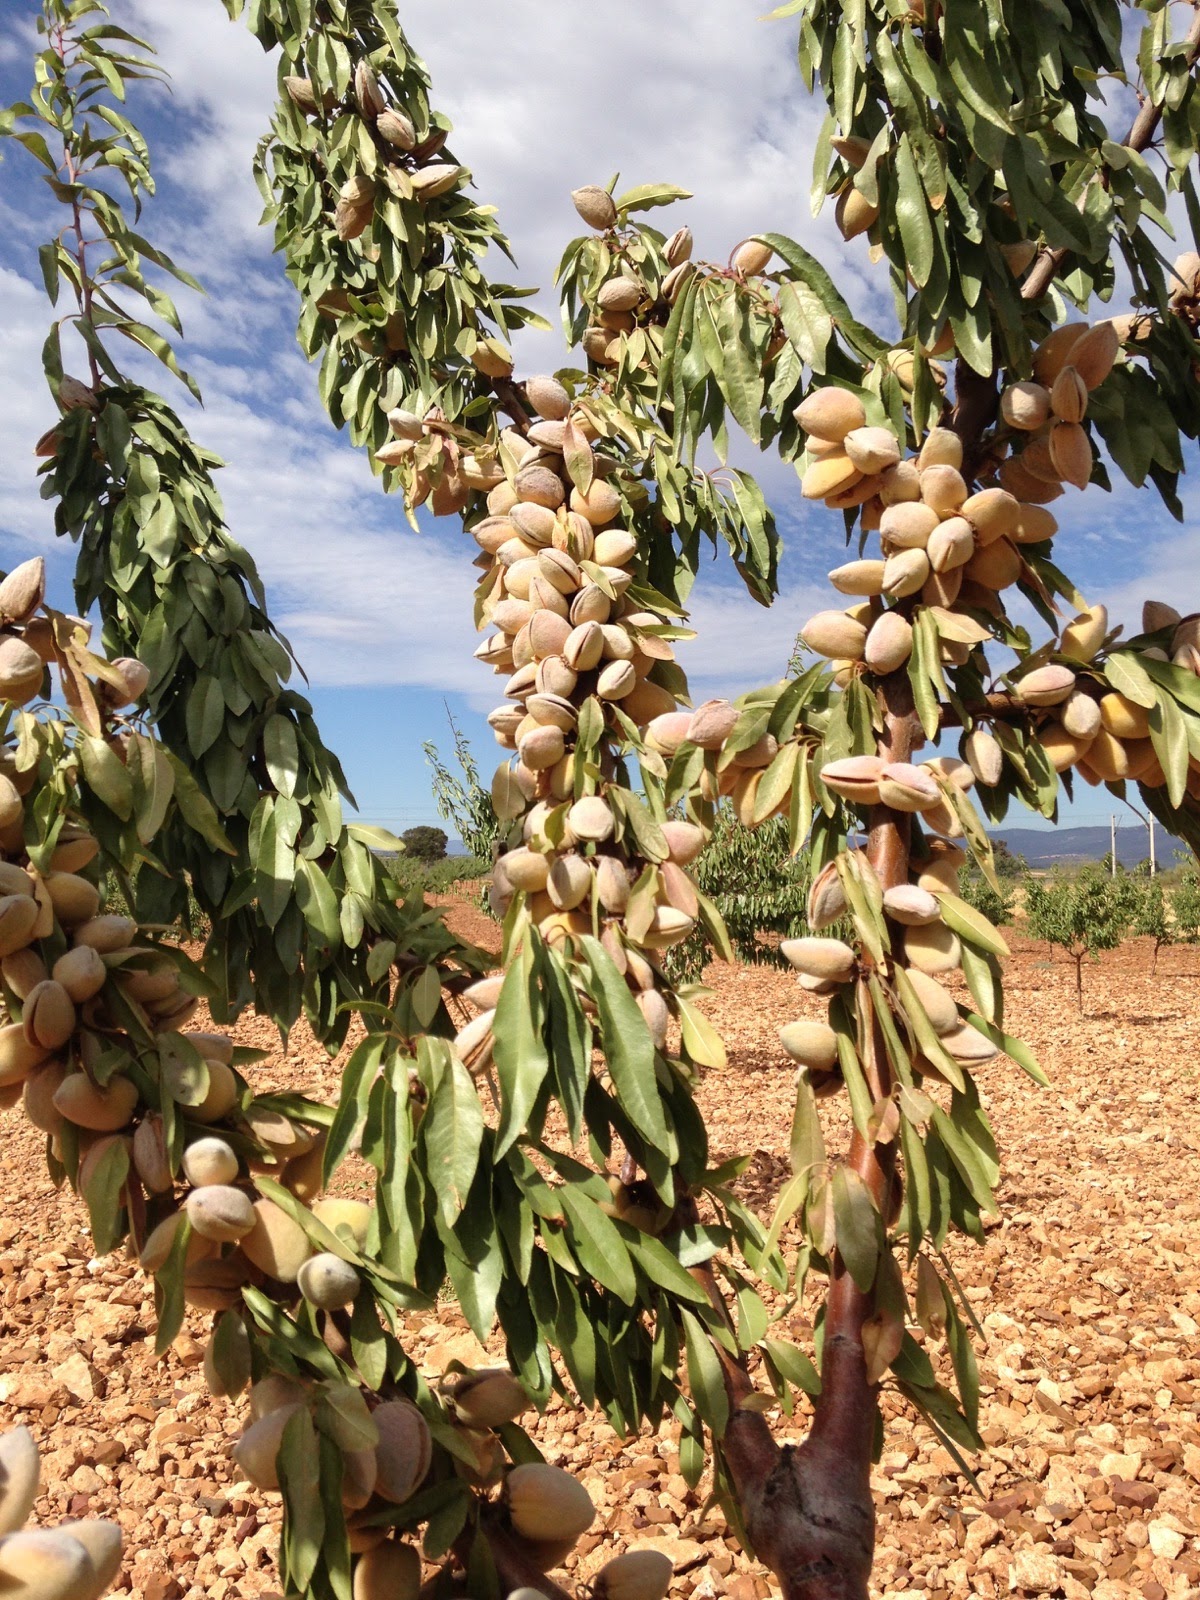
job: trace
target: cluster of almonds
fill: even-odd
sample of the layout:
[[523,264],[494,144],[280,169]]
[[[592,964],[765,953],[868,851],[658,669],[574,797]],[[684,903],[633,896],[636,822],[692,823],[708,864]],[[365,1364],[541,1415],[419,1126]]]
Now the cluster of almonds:
[[[654,679],[657,665],[674,661],[669,618],[628,598],[638,546],[637,535],[617,523],[623,500],[609,478],[614,466],[593,450],[587,420],[574,411],[568,391],[553,377],[533,377],[525,385],[525,397],[539,418],[524,436],[508,429],[501,446],[510,468],[488,493],[486,517],[469,529],[481,549],[480,616],[496,628],[475,653],[505,679],[506,701],[488,717],[498,743],[518,758],[498,770],[492,786],[498,816],[512,825],[493,877],[493,905],[502,915],[516,892],[527,894],[533,920],[553,945],[591,930],[590,908],[595,898],[605,918],[621,918],[642,865],[604,791],[616,774],[609,742],[662,725],[676,710],[675,694]],[[688,936],[698,909],[685,869],[703,844],[703,832],[690,824],[670,823],[666,829],[671,855],[659,868],[661,885],[649,923],[622,940],[610,926],[606,941],[623,972],[632,966],[640,990],[653,991],[654,971],[632,945],[654,951]],[[575,751],[579,719],[586,709],[602,733],[592,758],[599,776],[580,782]],[[463,1044],[473,1065],[487,1033],[495,983],[490,978],[467,993],[485,1012]]]
[[39,1490],[40,1466],[37,1445],[27,1428],[19,1427],[0,1435],[0,1591],[13,1596],[13,1600],[98,1600],[116,1577],[121,1561],[122,1537],[118,1524],[104,1520],[69,1521],[50,1529],[25,1528]]
[[[386,1507],[406,1503],[425,1479],[432,1463],[433,1443],[428,1425],[418,1408],[407,1399],[386,1400],[369,1412],[370,1423],[365,1430],[360,1410],[351,1429],[339,1439],[336,1408],[331,1408],[331,1432],[342,1453],[342,1500],[347,1514],[351,1550],[362,1557],[356,1568],[355,1589],[356,1600],[367,1600],[393,1592],[417,1594],[421,1565],[416,1547],[388,1538],[389,1527],[372,1525],[370,1519]],[[232,1450],[233,1459],[245,1477],[266,1493],[280,1489],[279,1458],[287,1424],[302,1410],[313,1412],[322,1398],[335,1399],[328,1384],[271,1374],[250,1387],[249,1421]],[[362,1439],[374,1433],[374,1442],[364,1446]],[[248,1349],[244,1369],[249,1372]]]
[[[914,1012],[923,1012],[950,1058],[970,1066],[996,1057],[997,1047],[963,1019],[949,990],[939,980],[961,966],[961,938],[943,919],[944,897],[957,897],[959,869],[966,863],[966,851],[942,837],[924,840],[924,853],[909,858],[909,881],[883,889],[862,850],[853,852],[853,871],[881,907],[886,918],[902,930],[902,949],[894,950],[889,977],[893,1008],[902,1025],[908,1027]],[[781,952],[799,973],[801,986],[811,992],[835,997],[862,974],[859,955],[849,943],[819,933],[850,913],[842,860],[830,862],[812,882],[806,914],[814,935],[785,941]],[[828,786],[862,803],[880,800],[898,810],[913,811],[922,790],[938,786],[926,769],[864,757],[833,764],[841,770]],[[784,1050],[806,1073],[818,1097],[835,1093],[842,1083],[837,1033],[831,1023],[801,1018],[779,1030]],[[941,765],[929,764],[945,780],[965,790],[972,783],[969,770],[951,758],[940,758]],[[941,1068],[917,1047],[913,1056],[913,1070],[925,1077],[945,1082]]]
[[[657,288],[650,286],[627,265],[600,287],[593,310],[593,319],[584,330],[581,341],[588,358],[600,368],[616,367],[622,356],[622,336],[632,333],[640,321],[653,314],[658,303],[671,307],[695,269],[692,262],[693,236],[690,228],[681,227],[666,242],[663,253],[668,270]],[[609,191],[590,184],[572,192],[571,198],[579,217],[594,229],[603,233],[615,227],[619,214]],[[750,243],[741,249],[760,255],[764,248]],[[741,269],[746,272],[762,270],[762,266],[749,265]],[[761,265],[770,259],[772,252],[767,248]]]
[[[184,1217],[191,1225],[184,1294],[194,1306],[219,1311],[235,1303],[244,1284],[269,1278],[291,1283],[312,1252],[306,1234],[278,1207],[236,1186],[243,1167],[277,1177],[299,1196],[310,1197],[320,1185],[321,1152],[316,1134],[272,1110],[253,1104],[233,1067],[233,1042],[225,1034],[180,1031],[199,1003],[180,983],[180,966],[160,947],[140,941],[138,925],[129,916],[102,912],[100,890],[83,872],[98,854],[97,840],[82,827],[65,824],[44,876],[9,845],[0,864],[0,974],[11,1021],[0,1028],[0,1107],[22,1106],[27,1119],[47,1135],[54,1158],[76,1162],[72,1181],[84,1197],[116,1146],[124,1147],[128,1163],[127,1188],[138,1192],[129,1214],[147,1271],[162,1269]],[[144,1103],[138,1085],[146,1067],[140,1042],[130,1031],[131,1013],[143,1040],[180,1039],[163,1057],[153,1053],[149,1062],[184,1129],[183,1173],[191,1190],[179,1205],[162,1113]],[[307,1261],[312,1303],[330,1304],[332,1275],[345,1305],[357,1290],[357,1275],[341,1261]],[[365,1240],[366,1225],[353,1202],[325,1200],[323,1220],[331,1229],[351,1217]],[[232,1124],[234,1143],[208,1131],[220,1121]]]
[[[38,778],[38,766],[18,766],[14,750],[0,750],[0,978],[9,1019],[0,1029],[0,1108],[21,1106],[31,1122],[48,1136],[52,1156],[72,1163],[75,1186],[86,1198],[93,1179],[118,1145],[127,1153],[130,1221],[146,1268],[160,1270],[185,1216],[191,1227],[184,1291],[190,1304],[219,1311],[235,1303],[247,1281],[294,1283],[305,1269],[301,1291],[316,1307],[345,1306],[357,1293],[358,1276],[345,1260],[314,1253],[303,1230],[270,1200],[253,1201],[247,1186],[254,1172],[278,1178],[303,1202],[319,1194],[323,1146],[318,1134],[255,1101],[234,1069],[234,1042],[225,1034],[183,1031],[199,1002],[182,984],[180,964],[166,948],[145,940],[132,917],[103,911],[100,887],[88,874],[100,854],[97,838],[79,822],[63,823],[44,872],[29,858],[24,837],[25,809]],[[0,697],[20,705],[41,692],[46,664],[63,659],[57,644],[66,622],[76,634],[88,624],[35,613],[43,602],[43,564],[34,560],[0,582]],[[110,711],[141,694],[149,676],[140,662],[125,660],[107,664],[109,676],[88,687],[95,701]],[[139,1085],[149,1070],[183,1129],[182,1169],[190,1192],[179,1202],[162,1111],[145,1104]],[[371,1209],[359,1202],[324,1200],[317,1218],[332,1230],[346,1225],[359,1247],[365,1241]],[[109,747],[122,756],[124,733],[109,731]],[[81,695],[78,676],[70,687],[63,667],[64,693]],[[217,1123],[227,1123],[228,1139],[213,1131]]]
[[[518,758],[497,771],[492,790],[497,816],[512,825],[493,873],[492,907],[503,916],[516,893],[525,893],[533,921],[549,944],[562,944],[592,931],[595,914],[602,942],[628,981],[659,1049],[666,1043],[670,1009],[656,954],[690,935],[700,908],[688,868],[707,841],[704,828],[680,819],[663,824],[667,858],[653,864],[654,896],[630,896],[648,864],[605,793],[617,770],[610,743],[636,735],[651,751],[670,759],[684,742],[720,751],[739,716],[729,701],[710,701],[693,712],[676,710],[676,694],[655,679],[656,664],[673,662],[669,618],[627,597],[639,548],[636,533],[618,524],[622,498],[611,482],[618,465],[596,450],[593,421],[557,379],[542,375],[525,382],[525,400],[538,418],[526,433],[504,429],[495,462],[485,468],[472,456],[464,471],[472,487],[487,490],[487,516],[469,529],[482,550],[479,615],[497,629],[475,653],[505,679],[506,699],[488,718],[498,742]],[[623,341],[641,322],[661,315],[693,271],[691,230],[681,227],[663,247],[668,270],[660,285],[648,284],[629,263],[618,263],[598,290],[582,343],[591,361],[602,368],[621,359]],[[491,1055],[493,1020],[502,980],[494,975],[464,992],[480,1013],[457,1037],[458,1052],[473,1071],[485,1067]],[[712,793],[729,794],[743,812],[752,813],[756,785],[778,749],[769,734],[726,764]],[[616,227],[618,211],[609,191],[589,185],[571,194],[579,216],[600,232]],[[580,782],[576,746],[580,718],[588,707],[604,734],[586,756],[599,775]],[[773,257],[769,246],[747,239],[732,252],[731,269],[743,278],[762,272]],[[392,413],[396,461],[411,453],[430,420]],[[614,1206],[650,1227],[658,1208],[614,1181]]]
[[[1015,584],[1026,570],[1019,546],[1046,542],[1057,530],[1056,518],[1042,506],[1021,501],[1007,489],[993,485],[971,493],[962,472],[962,439],[941,426],[930,430],[917,457],[901,461],[900,443],[888,427],[868,426],[862,401],[848,390],[828,386],[810,394],[794,413],[806,435],[809,462],[802,479],[802,494],[839,510],[860,506],[863,531],[880,533],[882,557],[850,561],[828,574],[836,590],[863,600],[848,610],[819,612],[802,630],[807,645],[835,661],[846,676],[859,661],[881,674],[903,667],[912,650],[912,627],[904,610],[884,609],[885,603],[909,599],[946,611],[956,608],[997,612],[997,593]],[[940,630],[942,660],[963,665],[972,641]]]
[[[662,253],[668,269],[656,289],[645,283],[627,267],[602,285],[597,296],[594,319],[586,328],[581,341],[588,358],[601,367],[614,367],[622,356],[621,336],[632,332],[641,317],[649,316],[660,303],[668,307],[674,304],[687,281],[697,269],[691,259],[694,241],[691,229],[685,226],[675,231],[665,243]],[[591,184],[573,191],[571,197],[577,213],[591,228],[604,232],[616,227],[619,212],[609,191]],[[730,269],[744,280],[764,272],[775,254],[769,246],[755,239],[748,239],[736,246],[730,257]]]
[[[590,911],[593,895],[599,907],[600,940],[630,982],[658,1049],[665,1046],[670,1012],[656,953],[686,938],[699,912],[694,882],[687,870],[707,844],[708,831],[697,823],[673,818],[661,825],[669,855],[657,865],[658,893],[650,922],[633,925],[628,915],[630,891],[642,864],[635,847],[614,843],[612,811],[600,796],[571,802],[568,789],[557,807],[552,787],[547,798],[538,799],[522,818],[520,842],[497,858],[493,879],[493,907],[502,915],[517,890],[529,895],[532,914],[544,937],[553,944],[591,930]],[[726,700],[710,700],[693,710],[673,710],[654,717],[643,729],[646,747],[670,760],[685,743],[705,751],[721,752],[740,716],[737,706]],[[700,779],[710,798],[729,796],[744,822],[764,820],[753,816],[757,785],[779,749],[774,736],[765,733],[756,743],[734,753],[714,782],[706,771]],[[499,973],[476,982],[462,994],[481,1012],[457,1037],[462,1059],[478,1071],[490,1060],[493,1019],[503,980]],[[645,1202],[618,1186],[614,1187],[616,1214],[653,1232]],[[511,797],[514,780],[523,799],[530,785],[517,768],[501,767],[500,798]]]
[[[198,1002],[181,986],[178,964],[154,946],[138,943],[138,925],[128,916],[102,913],[100,889],[85,873],[100,852],[96,838],[81,823],[63,822],[44,872],[32,863],[25,844],[26,805],[38,781],[38,765],[19,765],[15,749],[0,749],[0,969],[9,1021],[0,1028],[0,1108],[22,1103],[32,1122],[50,1135],[52,1152],[62,1155],[60,1135],[70,1123],[80,1159],[81,1187],[105,1140],[131,1124],[140,1095],[120,1062],[134,1063],[121,1018],[132,1009],[149,1035],[174,1031],[192,1014]],[[78,619],[35,615],[43,601],[44,573],[40,560],[25,563],[0,584],[0,610],[6,622],[0,641],[0,699],[24,705],[41,693],[46,665],[60,663],[67,700],[81,696],[79,676],[69,681],[57,641],[64,625],[85,639],[89,626]],[[93,701],[110,711],[139,697],[149,677],[141,663],[124,659],[107,664],[108,677],[87,687]],[[110,748],[123,755],[122,733],[109,734]]]
[[[56,616],[45,609],[45,571],[43,558],[37,557],[20,564],[0,582],[0,701],[24,707],[42,694],[47,667],[61,662],[60,640],[56,631],[56,621],[85,643],[91,632],[91,625],[81,618]],[[98,688],[97,703],[110,711],[137,700],[150,680],[146,667],[130,658],[119,658],[105,665],[106,679]],[[7,788],[0,784],[0,848],[22,848],[24,811],[18,794],[12,793],[11,758],[4,757]],[[63,390],[77,380],[63,378]]]
[[[300,1297],[318,1312],[329,1314],[352,1304],[362,1284],[355,1260],[365,1251],[374,1211],[368,1202],[320,1195],[323,1141],[319,1135],[279,1113],[252,1103],[241,1109],[242,1092],[231,1069],[215,1052],[232,1046],[221,1035],[187,1035],[198,1048],[210,1053],[205,1062],[211,1084],[229,1081],[232,1097],[223,1110],[232,1138],[205,1130],[215,1120],[203,1105],[176,1108],[186,1117],[182,1173],[186,1186],[180,1195],[163,1145],[161,1120],[152,1111],[144,1116],[133,1136],[133,1164],[142,1183],[154,1196],[140,1259],[143,1269],[157,1274],[166,1263],[185,1220],[190,1230],[185,1254],[184,1293],[189,1305],[218,1312],[239,1304],[243,1287],[269,1285],[274,1299],[294,1302]],[[273,1200],[256,1195],[252,1178],[257,1173],[273,1177],[310,1209],[312,1231],[324,1230],[334,1248],[315,1250],[309,1231]],[[212,1372],[209,1385],[218,1393]]]
[[[1068,659],[1039,666],[1015,681],[1013,698],[1046,714],[1038,725],[1038,738],[1059,773],[1073,766],[1091,785],[1129,779],[1153,788],[1165,785],[1167,779],[1150,738],[1150,712],[1114,689],[1089,667],[1107,632],[1107,613],[1099,606],[1077,616],[1063,631],[1056,651]],[[1171,651],[1155,645],[1140,651],[1140,656],[1172,664],[1200,675],[1200,615],[1183,616],[1167,603],[1150,601],[1143,607],[1143,632],[1168,636]],[[967,736],[964,752],[974,763],[981,758],[998,778],[1002,757],[993,737],[978,729]],[[1200,762],[1191,757],[1188,792],[1200,799]]]
[[[398,199],[426,201],[449,192],[463,181],[467,170],[454,163],[436,159],[445,143],[447,130],[435,127],[421,136],[404,110],[388,104],[375,71],[367,60],[359,61],[354,74],[354,106],[374,135],[374,145],[381,164],[378,171],[387,192]],[[356,172],[339,187],[333,218],[339,238],[344,241],[356,239],[371,225],[380,186],[377,177]],[[283,80],[289,99],[307,116],[327,115],[334,107],[332,96],[319,100],[309,79],[291,75]]]
[[[139,942],[133,919],[102,911],[100,890],[83,872],[98,856],[97,840],[81,826],[65,826],[45,875],[23,859],[23,803],[36,774],[17,770],[10,754],[0,781],[0,798],[7,801],[0,872],[0,970],[12,1021],[0,1029],[0,1104],[21,1105],[60,1159],[74,1151],[76,1188],[86,1196],[109,1152],[123,1146],[127,1165],[124,1193],[144,1269],[161,1272],[186,1222],[183,1285],[186,1303],[215,1313],[232,1309],[248,1284],[264,1288],[279,1302],[307,1301],[329,1342],[345,1336],[334,1319],[358,1294],[374,1209],[364,1201],[321,1196],[324,1136],[253,1100],[235,1071],[233,1040],[220,1033],[179,1032],[198,1002],[180,987],[178,966],[162,950]],[[555,1467],[525,1466],[508,1470],[496,1431],[529,1407],[526,1392],[507,1370],[462,1373],[446,1386],[462,1457],[455,1466],[483,1492],[499,1484],[506,1524],[544,1570],[560,1561],[595,1517],[591,1501],[577,1481]],[[356,1600],[419,1593],[418,1552],[370,1521],[382,1509],[408,1500],[428,1475],[434,1450],[427,1422],[411,1401],[394,1399],[370,1412],[378,1443],[364,1450],[352,1432],[343,1453],[343,1499],[350,1515]],[[21,1429],[0,1441],[0,1586],[9,1579],[33,1600],[94,1600],[112,1579],[120,1553],[120,1534],[108,1523],[71,1524],[59,1531],[19,1533],[37,1486],[37,1455]],[[264,1490],[279,1488],[277,1458],[285,1427],[297,1408],[317,1406],[324,1387],[272,1374],[250,1391],[250,1422],[232,1452],[244,1474]],[[7,697],[22,703],[41,690],[45,662],[28,643],[42,596],[41,563],[31,563],[0,584],[0,609],[22,631],[5,633],[0,659]],[[173,1170],[164,1117],[141,1100],[138,1043],[128,1030],[131,1011],[145,1040],[170,1034],[182,1043],[151,1064],[184,1132],[180,1179]],[[631,1552],[605,1569],[603,1592],[619,1600],[661,1600],[672,1570],[669,1561],[653,1552]],[[235,1318],[206,1351],[204,1375],[214,1395],[236,1395],[250,1380],[250,1346],[244,1323]],[[311,1211],[310,1228],[253,1189],[256,1173],[274,1177]]]
[[1052,331],[1034,353],[1033,380],[1011,383],[1000,396],[1000,417],[1012,434],[1011,444],[1023,440],[1020,450],[1001,462],[998,474],[1000,484],[1022,500],[1043,505],[1060,496],[1064,482],[1083,490],[1091,479],[1093,463],[1092,445],[1082,423],[1087,410],[1089,394],[1109,376],[1120,349],[1120,334],[1114,322],[1106,321],[1091,326],[1083,322],[1064,324]]
[[[489,1514],[499,1519],[528,1562],[543,1573],[560,1564],[595,1520],[595,1507],[583,1486],[563,1469],[543,1463],[508,1464],[497,1431],[520,1416],[530,1406],[526,1392],[506,1368],[468,1370],[445,1384],[456,1451],[444,1453],[457,1475],[489,1500]],[[415,1600],[421,1588],[421,1558],[417,1546],[399,1538],[379,1515],[412,1499],[430,1477],[435,1448],[429,1427],[419,1408],[406,1398],[384,1400],[369,1411],[368,1431],[375,1440],[364,1446],[361,1417],[342,1445],[335,1410],[328,1425],[342,1449],[342,1490],[351,1551],[355,1556],[353,1600]],[[250,1421],[232,1451],[240,1470],[264,1492],[279,1489],[279,1461],[287,1426],[302,1409],[312,1413],[330,1394],[330,1385],[272,1374],[250,1388]],[[601,1600],[663,1600],[672,1572],[671,1560],[655,1551],[635,1549],[607,1564],[594,1581],[593,1592]]]

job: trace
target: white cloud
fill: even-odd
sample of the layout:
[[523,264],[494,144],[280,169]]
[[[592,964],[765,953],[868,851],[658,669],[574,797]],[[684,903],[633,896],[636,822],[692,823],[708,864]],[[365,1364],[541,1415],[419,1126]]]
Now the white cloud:
[[[382,497],[364,460],[327,425],[316,396],[315,376],[293,341],[295,297],[258,221],[261,204],[250,163],[274,101],[275,67],[242,25],[227,22],[215,0],[120,0],[114,17],[153,38],[174,80],[172,95],[140,90],[134,114],[152,98],[155,153],[165,201],[150,208],[144,227],[208,284],[210,297],[179,296],[188,337],[182,355],[205,389],[206,408],[188,413],[196,436],[230,463],[219,479],[233,533],[255,555],[270,589],[273,609],[316,685],[414,685],[456,690],[487,706],[497,685],[471,658],[472,547],[453,526],[413,535],[396,500]],[[621,186],[662,179],[694,190],[694,199],[650,218],[665,228],[689,221],[701,255],[721,260],[752,231],[789,232],[831,265],[851,303],[886,324],[881,274],[868,272],[866,242],[843,247],[828,211],[813,222],[808,201],[812,148],[824,109],[804,95],[794,60],[794,23],[762,23],[759,0],[609,0],[600,13],[538,0],[406,0],[404,26],[433,73],[434,103],[454,118],[454,152],[472,168],[480,197],[496,204],[519,261],[515,281],[542,285],[541,308],[555,321],[551,275],[564,243],[580,226],[568,199],[570,188],[621,172]],[[726,564],[701,574],[690,601],[699,639],[680,654],[697,694],[732,693],[781,675],[798,625],[829,598],[820,581],[838,542],[837,519],[807,508],[782,563],[783,595],[769,612],[741,593]],[[0,268],[7,318],[0,332],[0,481],[5,532],[21,543],[46,543],[48,519],[38,497],[29,447],[54,414],[36,376],[49,311],[37,284],[32,247],[43,234],[41,201],[32,214],[11,206],[6,256],[19,272]],[[1124,606],[1125,575],[1146,558],[1139,529],[1150,511],[1130,490],[1107,500],[1094,491],[1063,515],[1062,563],[1096,576],[1098,592]],[[1148,593],[1193,591],[1191,540],[1165,528],[1154,547]],[[801,507],[792,470],[766,458],[757,467],[783,521]],[[525,335],[522,361],[552,367],[564,358],[559,337]]]
[[[453,117],[455,154],[472,169],[481,195],[498,205],[500,220],[512,239],[522,281],[545,287],[567,239],[580,230],[568,193],[585,182],[605,184],[619,170],[621,187],[666,180],[693,191],[694,199],[650,216],[668,231],[686,219],[696,235],[696,256],[722,262],[743,236],[766,231],[789,233],[829,260],[841,253],[843,288],[856,303],[866,306],[866,245],[847,256],[833,225],[831,207],[814,223],[809,204],[812,151],[825,109],[805,96],[795,64],[793,22],[763,22],[761,0],[608,0],[600,14],[528,0],[497,6],[489,0],[409,0],[403,15],[410,40],[431,68],[435,104]],[[538,354],[553,363],[558,346],[543,334]],[[552,295],[545,294],[540,307],[556,321]],[[873,293],[886,305],[876,274]]]
[[[33,449],[37,439],[53,422],[57,413],[50,395],[40,380],[42,347],[51,315],[40,286],[32,283],[0,263],[0,299],[6,310],[0,325],[0,531],[23,544],[46,544],[49,518],[39,497]],[[21,550],[16,559],[23,559],[29,550]]]
[[[207,284],[209,297],[178,296],[188,337],[181,354],[205,390],[203,412],[171,393],[199,439],[227,460],[219,481],[233,534],[253,553],[272,593],[272,607],[315,685],[404,684],[457,690],[486,706],[497,686],[470,656],[474,548],[452,527],[413,535],[396,500],[382,497],[361,456],[327,426],[315,394],[315,376],[292,341],[295,299],[258,221],[261,205],[250,162],[274,101],[275,66],[241,25],[228,24],[212,0],[126,0],[113,14],[154,41],[174,81],[171,95],[150,89],[156,164],[166,202],[150,208],[145,228]],[[420,0],[404,14],[413,44],[430,61],[436,103],[456,120],[455,150],[473,169],[481,196],[497,204],[520,263],[517,281],[543,284],[542,308],[555,317],[550,277],[565,240],[580,229],[568,190],[621,169],[623,186],[661,178],[695,190],[695,200],[654,218],[670,228],[686,217],[696,231],[698,252],[723,260],[741,236],[771,229],[803,235],[810,248],[830,247],[832,222],[810,223],[807,198],[811,145],[820,116],[799,91],[786,28],[757,22],[757,0],[664,1],[649,21],[644,4],[613,0],[600,27],[577,10],[522,0],[501,9],[473,0],[451,9]],[[54,412],[38,387],[32,416],[28,393],[49,311],[30,275],[42,217],[26,218],[17,274],[5,274],[12,317],[1,334],[0,455],[6,529],[22,539],[46,539],[28,450]],[[769,614],[730,584],[727,564],[718,584],[703,574],[691,601],[701,639],[684,654],[698,693],[732,692],[782,673],[797,626],[816,601],[791,589]],[[558,335],[530,336],[525,357],[553,367],[564,359]],[[763,463],[786,497],[795,495],[792,471]],[[133,363],[157,388],[171,388],[162,374]]]

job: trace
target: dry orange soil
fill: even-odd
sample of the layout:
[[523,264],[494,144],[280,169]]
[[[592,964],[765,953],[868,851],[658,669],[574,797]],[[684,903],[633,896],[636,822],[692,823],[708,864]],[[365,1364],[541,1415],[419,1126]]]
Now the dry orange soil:
[[[1183,1600],[1200,1592],[1200,953],[1167,950],[1153,979],[1146,946],[1134,942],[1086,971],[1087,1016],[1076,1014],[1068,965],[1019,938],[1010,971],[1009,1029],[1032,1043],[1054,1084],[1040,1093],[1006,1061],[984,1069],[981,1081],[1003,1156],[1002,1220],[981,1245],[952,1240],[951,1258],[988,1336],[980,1355],[983,1435],[990,1449],[975,1462],[981,1498],[926,1429],[892,1396],[885,1396],[886,1444],[874,1478],[879,1519],[876,1595],[933,1599],[1031,1594]],[[211,1400],[200,1371],[207,1320],[196,1312],[166,1361],[153,1359],[154,1304],[145,1279],[123,1255],[92,1259],[83,1204],[48,1181],[39,1137],[15,1109],[4,1116],[0,1166],[0,1427],[27,1422],[44,1448],[44,1491],[35,1515],[43,1525],[81,1514],[116,1518],[126,1533],[126,1562],[118,1584],[140,1600],[233,1600],[274,1590],[278,1504],[241,1481],[227,1451],[240,1428],[241,1403]],[[718,1513],[683,1482],[671,1433],[618,1441],[600,1418],[561,1405],[532,1425],[548,1458],[579,1474],[600,1512],[566,1568],[579,1581],[628,1544],[656,1543],[676,1560],[673,1595],[763,1600],[774,1583],[740,1552]],[[743,1189],[765,1211],[784,1178],[793,1081],[775,1041],[778,1026],[816,1004],[785,974],[714,966],[707,1010],[730,1045],[729,1070],[708,1074],[700,1092],[716,1158],[754,1150]],[[254,1072],[256,1084],[335,1097],[336,1069],[301,1029]],[[408,1347],[432,1371],[478,1347],[450,1306],[408,1319]],[[451,901],[451,919],[461,932],[494,944],[495,929],[465,903]],[[238,1027],[240,1043],[276,1046],[271,1027],[252,1018]],[[784,1313],[783,1333],[805,1340],[812,1303]],[[780,1437],[801,1436],[804,1418],[776,1419]]]

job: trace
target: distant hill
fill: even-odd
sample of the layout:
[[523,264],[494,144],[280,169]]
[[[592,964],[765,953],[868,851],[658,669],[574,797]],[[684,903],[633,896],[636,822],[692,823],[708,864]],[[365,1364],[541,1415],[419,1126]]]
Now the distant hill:
[[[1013,854],[1023,856],[1031,868],[1050,868],[1056,865],[1073,866],[1102,860],[1110,850],[1110,830],[1106,825],[1037,829],[1003,828],[993,830],[993,838],[1003,839]],[[1143,826],[1117,828],[1117,860],[1126,867],[1134,867],[1148,857],[1148,834]],[[1156,828],[1156,848],[1160,866],[1170,866],[1177,842],[1161,828]]]

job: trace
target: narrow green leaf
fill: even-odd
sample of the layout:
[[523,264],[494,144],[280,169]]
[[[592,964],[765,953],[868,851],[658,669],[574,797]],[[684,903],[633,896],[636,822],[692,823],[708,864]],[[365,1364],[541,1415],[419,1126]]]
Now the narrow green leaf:
[[639,1132],[660,1152],[668,1150],[669,1138],[657,1084],[655,1048],[646,1022],[608,953],[594,937],[584,936],[581,941],[591,969],[593,997],[597,1003],[603,1051],[621,1106]]
[[544,1038],[545,1015],[540,983],[535,980],[535,954],[531,940],[527,939],[505,976],[493,1022],[494,1047],[493,1052],[501,1094],[501,1114],[493,1156],[497,1162],[523,1133],[550,1066]]
[[681,1315],[685,1339],[689,1382],[693,1403],[718,1440],[722,1436],[729,1418],[729,1404],[724,1385],[720,1361],[705,1328],[691,1312],[683,1311]]
[[572,1246],[582,1268],[627,1305],[633,1305],[637,1296],[637,1283],[628,1249],[614,1222],[602,1212],[596,1202],[568,1182],[558,1191],[567,1217]]
[[856,1285],[865,1293],[870,1291],[876,1274],[880,1247],[880,1220],[865,1184],[857,1172],[842,1164],[835,1169],[831,1185],[836,1226],[837,1248]]
[[427,1174],[437,1196],[440,1213],[446,1226],[452,1227],[466,1203],[479,1158],[484,1128],[483,1114],[476,1089],[464,1065],[443,1041],[427,1037],[420,1040],[419,1059],[421,1075],[429,1092],[429,1104],[420,1128],[427,1159]]

